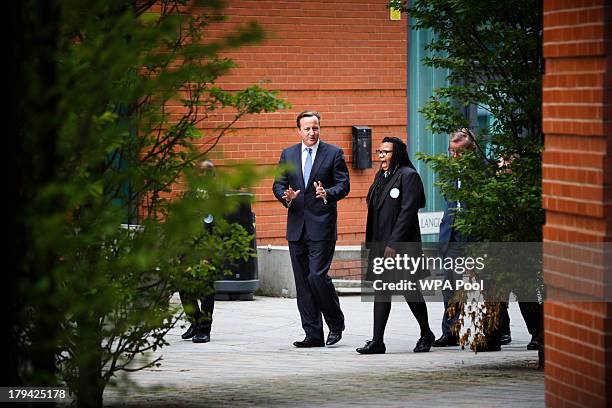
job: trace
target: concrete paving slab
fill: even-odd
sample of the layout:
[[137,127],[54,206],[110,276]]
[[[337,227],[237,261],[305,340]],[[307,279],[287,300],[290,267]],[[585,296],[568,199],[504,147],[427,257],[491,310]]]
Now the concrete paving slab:
[[[120,379],[118,388],[108,388],[105,394],[105,406],[124,406],[263,407],[267,406],[294,407],[322,406],[327,407],[369,406],[392,407],[420,406],[535,407],[544,405],[543,371],[537,368],[537,352],[525,350],[530,338],[516,303],[510,303],[512,343],[499,352],[477,353],[457,347],[434,348],[428,353],[414,354],[412,350],[418,338],[418,325],[405,303],[394,302],[385,337],[387,355],[360,355],[353,351],[372,336],[372,303],[361,302],[359,295],[340,299],[346,319],[346,329],[340,343],[329,348],[297,349],[291,343],[303,338],[295,299],[258,297],[253,301],[216,302],[211,343],[197,344],[179,338],[184,328],[176,327],[166,337],[170,344],[152,356],[163,356],[162,366],[129,374],[130,384]],[[432,330],[439,336],[443,304],[427,303]]]

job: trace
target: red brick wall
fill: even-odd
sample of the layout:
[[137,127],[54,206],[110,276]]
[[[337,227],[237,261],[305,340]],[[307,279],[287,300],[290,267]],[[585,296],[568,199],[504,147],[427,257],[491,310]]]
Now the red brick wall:
[[330,276],[335,279],[361,280],[362,276],[362,265],[360,260],[334,260],[330,268]]
[[[266,88],[281,90],[281,96],[293,104],[293,109],[269,114],[247,117],[236,125],[237,131],[224,139],[215,151],[223,156],[215,160],[220,165],[238,160],[251,159],[263,166],[272,166],[277,163],[282,149],[300,141],[295,125],[295,118],[301,110],[314,109],[321,113],[322,140],[338,145],[344,149],[351,176],[351,192],[339,205],[339,245],[357,245],[363,240],[366,207],[364,200],[375,170],[352,170],[351,125],[366,125],[372,128],[374,150],[384,136],[405,137],[407,120],[406,101],[407,33],[406,15],[399,21],[390,21],[387,0],[300,1],[251,1],[231,0],[225,12],[231,19],[209,31],[209,35],[219,35],[233,25],[253,20],[260,22],[270,38],[261,44],[245,47],[228,54],[241,66],[217,83],[227,89],[237,89],[266,80]],[[255,188],[258,244],[286,245],[285,234],[286,211],[275,199],[271,192],[272,178],[267,178]],[[205,122],[207,127],[220,124],[213,119]]]
[[[545,306],[546,405],[551,406],[571,406],[598,407],[610,406],[612,401],[612,303],[576,302],[580,295],[610,296],[610,257],[593,250],[595,243],[612,242],[612,76],[610,72],[610,21],[612,17],[612,5],[602,0],[566,1],[544,1],[544,55],[546,59],[546,71],[543,84],[543,125],[546,136],[543,170],[543,204],[546,210],[544,277],[549,296],[566,295],[574,301],[546,301]],[[578,268],[574,262],[585,256],[585,263]]]

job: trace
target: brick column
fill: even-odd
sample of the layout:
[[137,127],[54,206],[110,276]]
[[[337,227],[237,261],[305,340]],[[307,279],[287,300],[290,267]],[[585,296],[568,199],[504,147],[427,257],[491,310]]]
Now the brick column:
[[544,1],[544,56],[546,60],[546,73],[543,79],[543,127],[546,139],[543,161],[543,205],[546,210],[544,276],[549,297],[564,294],[568,300],[550,300],[545,303],[545,385],[547,406],[579,407],[603,407],[612,405],[612,303],[584,301],[577,302],[580,295],[610,300],[612,257],[595,247],[612,242],[612,76],[610,64],[612,4],[604,0],[561,1]]

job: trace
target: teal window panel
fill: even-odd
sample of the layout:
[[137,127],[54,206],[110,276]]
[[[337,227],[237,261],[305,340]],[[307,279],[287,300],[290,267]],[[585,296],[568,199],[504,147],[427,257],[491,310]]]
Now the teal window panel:
[[[125,208],[125,216],[122,221],[123,224],[134,225],[139,223],[138,214],[138,201],[132,185],[128,180],[122,182],[117,191],[113,191],[114,197],[112,200],[112,204]],[[113,169],[123,171],[129,168],[129,159],[134,157],[135,153],[129,148],[118,149],[107,155],[107,159]],[[126,105],[121,105],[116,109],[119,115],[120,129],[124,124],[122,122],[128,114],[129,109]],[[131,141],[136,137],[136,129],[129,129]]]
[[[408,95],[408,144],[409,154],[423,181],[426,195],[427,205],[420,212],[439,212],[445,210],[445,201],[439,190],[435,185],[437,178],[435,173],[429,165],[416,159],[416,152],[422,152],[428,154],[437,154],[446,153],[448,148],[448,135],[433,134],[427,127],[427,122],[419,111],[434,93],[435,89],[448,85],[448,69],[435,69],[424,65],[422,59],[433,54],[426,49],[426,45],[431,41],[433,34],[430,30],[415,30],[409,29],[409,41],[408,82],[407,88]],[[438,238],[438,234],[423,234],[423,242],[435,242]],[[410,28],[414,20],[410,19]]]

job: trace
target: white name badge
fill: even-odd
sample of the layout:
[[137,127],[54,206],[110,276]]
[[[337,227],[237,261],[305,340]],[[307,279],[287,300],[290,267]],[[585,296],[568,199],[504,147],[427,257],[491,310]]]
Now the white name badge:
[[390,192],[390,197],[395,199],[399,197],[400,192],[398,188],[392,188]]

